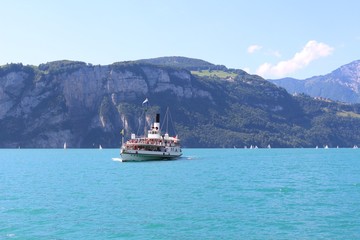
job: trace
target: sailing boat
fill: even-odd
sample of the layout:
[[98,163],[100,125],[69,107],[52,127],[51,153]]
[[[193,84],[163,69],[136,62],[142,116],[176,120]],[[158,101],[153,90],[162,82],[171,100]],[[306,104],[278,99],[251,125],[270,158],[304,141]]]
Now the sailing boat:
[[65,149],[67,149],[67,143],[65,141],[63,147]]

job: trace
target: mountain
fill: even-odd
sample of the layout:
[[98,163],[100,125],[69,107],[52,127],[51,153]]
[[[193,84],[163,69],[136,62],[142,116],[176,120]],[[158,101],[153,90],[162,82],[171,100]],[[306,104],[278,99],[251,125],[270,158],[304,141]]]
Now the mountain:
[[[257,76],[248,74],[242,70],[201,68],[181,65],[182,58],[169,58],[181,64],[137,62],[123,62],[102,66],[73,61],[57,61],[34,66],[25,66],[21,64],[10,64],[0,67],[0,147],[36,147],[61,148],[66,141],[68,147],[84,148],[103,147],[119,147],[121,139],[120,131],[125,127],[125,138],[129,138],[131,133],[141,133],[144,126],[142,102],[145,98],[149,98],[150,106],[146,113],[146,124],[149,125],[152,117],[158,112],[163,115],[169,106],[174,125],[169,134],[179,134],[184,147],[240,147],[254,145],[265,148],[269,143],[273,147],[310,147],[327,145],[349,147],[355,144],[360,145],[360,105],[352,105],[314,99],[305,95],[292,96],[283,89]],[[202,61],[187,59],[196,62],[202,64]]]
[[315,76],[304,80],[300,80],[292,78],[286,78],[274,80],[268,80],[277,85],[285,88],[288,92],[293,93],[304,93],[314,97],[320,97],[332,99],[338,101],[352,103],[360,103],[360,60],[357,60],[343,66],[330,73],[323,76]]
[[196,59],[183,57],[179,57],[173,56],[175,57],[163,57],[148,59],[144,59],[135,61],[135,62],[140,63],[146,63],[154,65],[172,67],[186,69],[190,71],[211,70],[225,70],[226,72],[227,68],[223,65],[216,65],[205,61],[200,59]]

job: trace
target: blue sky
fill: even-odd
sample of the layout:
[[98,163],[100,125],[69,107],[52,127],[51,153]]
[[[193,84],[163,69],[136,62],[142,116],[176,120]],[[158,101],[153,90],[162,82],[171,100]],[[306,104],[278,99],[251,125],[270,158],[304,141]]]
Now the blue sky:
[[319,0],[275,0],[271,1],[257,0],[246,1],[236,0],[221,1],[203,0],[142,0],[98,0],[51,0],[3,0],[0,9],[1,30],[0,45],[0,66],[9,63],[38,64],[63,59],[83,61],[88,63],[106,65],[114,62],[168,56],[182,56],[201,59],[217,64],[221,64],[231,68],[243,69],[252,74],[258,74],[266,78],[294,77],[303,79],[309,77],[328,73],[342,65],[360,59],[360,1],[354,0],[331,1]]

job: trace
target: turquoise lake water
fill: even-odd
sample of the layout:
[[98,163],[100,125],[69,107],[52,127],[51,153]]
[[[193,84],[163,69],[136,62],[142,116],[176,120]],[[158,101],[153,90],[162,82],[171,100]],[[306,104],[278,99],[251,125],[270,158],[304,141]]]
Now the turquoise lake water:
[[112,160],[113,157],[119,157],[119,149],[92,150],[54,149],[44,150],[6,149],[0,151],[0,239],[75,239],[79,240],[102,239],[360,239],[360,149],[184,149],[184,157],[176,161],[124,163]]

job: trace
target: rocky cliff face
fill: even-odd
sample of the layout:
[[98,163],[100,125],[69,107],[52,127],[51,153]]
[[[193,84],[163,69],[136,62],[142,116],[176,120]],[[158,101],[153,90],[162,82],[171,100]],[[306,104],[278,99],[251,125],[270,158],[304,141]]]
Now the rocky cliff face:
[[[34,66],[24,66],[20,64],[12,64],[0,67],[0,147],[35,147],[62,148],[65,141],[69,148],[97,148],[100,144],[104,147],[119,147],[121,139],[120,131],[125,128],[125,137],[129,138],[132,132],[140,134],[145,124],[149,125],[152,116],[158,113],[164,114],[166,108],[170,107],[175,130],[168,133],[180,135],[184,147],[235,147],[254,146],[265,147],[269,144],[273,147],[313,147],[317,145],[342,146],[360,145],[360,105],[351,105],[313,99],[302,95],[293,97],[284,90],[257,76],[250,75],[241,70],[232,69],[216,66],[202,70],[204,63],[187,59],[165,58],[165,64],[161,65],[161,59],[157,59],[156,64],[140,62],[129,62],[117,63],[105,66],[95,66],[80,62],[60,61]],[[144,119],[144,110],[141,104],[146,97],[151,101]],[[190,73],[189,69],[199,69]],[[181,67],[185,65],[187,69]]]
[[345,65],[332,72],[323,76],[317,76],[302,80],[295,79],[291,78],[287,78],[275,80],[269,80],[279,86],[283,87],[291,93],[305,93],[311,96],[316,97],[320,97],[327,98],[339,101],[351,103],[360,103],[360,60],[358,60]]
[[[135,102],[141,105],[142,100],[151,95],[156,94],[166,93],[179,98],[191,99],[200,98],[211,100],[211,94],[192,85],[192,77],[189,71],[155,67],[144,64],[117,64],[106,66],[94,66],[76,62],[61,61],[43,64],[38,67],[33,67],[18,65],[9,65],[2,68],[0,74],[0,119],[2,136],[0,142],[2,147],[62,147],[65,141],[69,147],[91,147],[100,144],[113,146],[116,141],[114,135],[119,133],[125,121],[129,122],[134,120],[125,119],[117,109],[122,103]],[[97,134],[102,139],[96,139]]]

